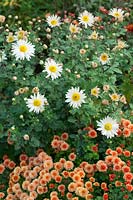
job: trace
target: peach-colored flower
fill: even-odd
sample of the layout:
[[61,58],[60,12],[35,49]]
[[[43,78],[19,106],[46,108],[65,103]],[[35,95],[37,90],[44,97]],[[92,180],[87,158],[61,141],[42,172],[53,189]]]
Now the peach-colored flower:
[[129,128],[124,128],[122,134],[123,132],[123,136],[126,137],[130,137],[131,133]]
[[55,184],[54,183],[50,183],[49,186],[50,190],[51,189],[55,188]]
[[62,164],[63,164],[64,167],[64,163],[67,161],[63,158],[60,158],[59,162]]
[[97,187],[100,186],[99,182],[94,182],[93,185]]
[[91,182],[95,182],[95,178],[94,177],[90,177],[89,179]]
[[52,178],[54,179],[55,177],[59,175],[59,174],[58,170],[52,170],[50,173]]
[[50,193],[50,197],[53,196],[57,196],[58,194],[58,192],[57,191],[53,191]]
[[121,160],[119,157],[115,156],[114,155],[112,160],[113,164],[118,164],[122,161]]
[[60,145],[61,152],[62,151],[67,151],[69,147],[69,144],[64,141],[62,141]]
[[3,163],[5,167],[9,167],[8,166],[10,162],[10,159],[6,158]]
[[91,194],[87,194],[85,198],[86,200],[90,200],[93,199],[93,195]]
[[73,197],[72,200],[79,200],[79,198],[77,197]]
[[51,174],[49,173],[45,173],[43,177],[43,178],[46,182],[50,182],[51,180]]
[[93,170],[93,165],[88,163],[89,164],[85,165],[84,169],[86,173],[92,173],[94,169]]
[[63,169],[63,164],[60,163],[62,162],[55,162],[54,165],[55,170],[60,171]]
[[133,174],[130,172],[126,172],[123,177],[125,180],[125,181],[130,182],[133,180]]
[[34,191],[36,187],[37,186],[33,183],[31,183],[27,186],[29,187],[27,188],[29,192]]
[[68,157],[70,159],[68,160],[74,161],[76,158],[76,154],[74,153],[70,153]]
[[16,196],[19,197],[20,197],[22,193],[23,193],[21,189],[20,189],[16,191],[15,192]]
[[5,195],[3,192],[0,192],[0,199],[3,199]]
[[128,128],[132,133],[133,131],[133,124],[129,124],[128,127]]
[[10,161],[8,165],[9,170],[10,169],[14,169],[16,164],[14,161]]
[[65,185],[64,184],[60,184],[58,187],[58,191],[60,192],[64,192],[65,190]]
[[43,164],[43,167],[48,170],[51,170],[49,169],[53,168],[53,163],[52,159],[48,159],[50,160],[45,160]]
[[120,187],[124,184],[122,182],[117,180],[116,182],[115,180],[115,185],[116,187]]
[[17,193],[15,192],[19,190],[20,190],[20,185],[21,184],[17,183],[13,185],[12,188],[13,192]]
[[59,200],[59,198],[58,197],[54,195],[55,196],[51,196],[50,200]]
[[[20,162],[20,167],[27,166],[26,160],[25,162],[24,160]],[[33,161],[32,164],[33,166]]]
[[72,178],[72,179],[74,182],[78,182],[81,181],[81,178],[79,174],[74,174]]
[[22,187],[25,191],[26,190],[28,189],[28,185],[31,183],[29,181],[25,180],[24,182],[23,180]]
[[24,160],[25,161],[29,160],[28,159],[28,156],[25,154],[21,154],[19,157],[20,161]]
[[118,155],[122,155],[123,149],[121,147],[117,147],[116,150],[118,154]]
[[44,187],[39,185],[37,188],[37,193],[39,194],[43,194],[44,192]]
[[16,174],[14,174],[11,178],[14,183],[18,182],[20,178],[20,176]]
[[62,174],[64,178],[68,178],[69,176],[69,172],[64,170],[62,173]]
[[126,184],[126,189],[130,192],[132,192],[133,190],[133,185],[129,184]]
[[131,152],[127,150],[125,150],[124,149],[123,154],[125,157],[130,157],[131,156]]
[[3,173],[5,169],[5,166],[2,164],[0,164],[0,174],[4,174]]
[[[34,200],[34,198],[32,197],[27,197],[26,200]],[[24,199],[25,199],[25,198],[24,197]]]
[[121,121],[122,125],[124,128],[128,128],[128,127],[131,123],[131,121],[130,120],[122,119]]
[[121,165],[119,164],[115,164],[114,163],[113,170],[118,172],[121,171]]
[[113,150],[110,151],[112,152],[110,152],[112,156],[118,156],[118,155],[117,151]]
[[67,170],[69,170],[73,169],[74,165],[72,161],[66,161],[64,164],[64,168]]
[[122,168],[122,172],[124,173],[129,172],[131,171],[130,167],[126,165],[125,164]]
[[91,138],[96,138],[97,136],[97,132],[96,131],[92,129],[92,130],[89,131],[87,135]]
[[68,192],[66,195],[67,199],[70,200],[72,199],[72,193]]
[[111,151],[113,151],[109,148],[108,148],[105,153],[107,155],[111,154]]
[[107,165],[104,161],[100,160],[96,163],[96,166],[98,170],[98,171],[102,172],[106,172],[108,167],[107,166]]
[[82,178],[86,177],[85,176],[85,172],[82,170],[80,170],[76,173]]
[[32,171],[29,171],[29,176],[32,180],[33,179],[37,177],[37,172],[33,171],[35,170],[30,170]]
[[58,184],[59,183],[62,181],[62,177],[59,175],[58,174],[55,178],[55,180]]
[[64,140],[68,140],[69,135],[67,134],[69,133],[64,132],[63,134],[62,132],[61,139]]
[[111,165],[112,165],[113,157],[112,155],[109,155],[105,157],[105,161],[108,166]]
[[45,159],[47,155],[45,152],[41,151],[38,155],[38,157],[40,160],[41,161],[45,161]]
[[68,191],[70,192],[74,192],[76,190],[77,186],[77,184],[73,182],[71,182],[68,186]]
[[81,187],[83,188],[80,188],[79,192],[79,196],[82,196],[80,197],[85,198],[88,193],[88,192],[87,188]]
[[106,182],[102,182],[101,185],[101,189],[103,189],[103,190],[107,188],[107,183]]
[[32,191],[31,193],[30,191],[30,197],[33,197],[33,199],[36,199],[38,195],[36,191]]
[[91,181],[87,181],[86,183],[85,181],[85,187],[89,190],[91,187],[92,189],[92,182]]
[[80,163],[80,167],[82,168],[86,168],[84,167],[89,163],[85,161],[84,161]]
[[60,141],[56,139],[54,139],[51,143],[52,148],[59,148],[60,144]]
[[[40,178],[39,182],[41,186],[45,186],[47,183],[46,178]],[[39,184],[38,183],[38,185],[39,185]]]

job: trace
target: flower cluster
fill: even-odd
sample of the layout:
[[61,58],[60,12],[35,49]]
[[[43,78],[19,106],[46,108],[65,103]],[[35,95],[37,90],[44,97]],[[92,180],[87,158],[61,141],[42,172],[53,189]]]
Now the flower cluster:
[[[4,174],[4,171],[9,168],[11,171],[9,177],[9,186],[7,190],[7,195],[2,192],[0,194],[1,199],[11,200],[10,199],[30,200],[39,199],[37,198],[55,200],[64,199],[73,200],[84,199],[88,200],[100,197],[104,200],[115,198],[119,191],[123,191],[121,194],[123,198],[127,197],[127,199],[131,197],[133,189],[133,177],[131,161],[132,161],[133,152],[126,148],[122,144],[113,149],[109,148],[104,152],[104,159],[99,159],[94,163],[92,160],[89,162],[83,160],[78,164],[76,163],[77,157],[76,153],[73,152],[73,148],[69,146],[68,141],[69,137],[68,133],[65,132],[60,135],[62,136],[55,135],[51,143],[52,148],[55,148],[55,153],[59,157],[54,159],[41,149],[37,150],[36,156],[29,157],[24,153],[19,156],[20,163],[17,165],[6,156],[3,158],[4,160],[2,164],[0,164],[0,175]],[[123,119],[122,118],[119,131],[124,132],[125,128],[129,129],[133,134],[132,126],[133,126],[129,120]],[[97,137],[95,129],[90,129],[88,133],[91,138]],[[61,154],[65,151],[64,158]],[[95,131],[95,134],[91,133]],[[99,174],[101,178],[99,180]],[[114,192],[116,189],[116,195]],[[130,135],[131,139],[133,137]]]

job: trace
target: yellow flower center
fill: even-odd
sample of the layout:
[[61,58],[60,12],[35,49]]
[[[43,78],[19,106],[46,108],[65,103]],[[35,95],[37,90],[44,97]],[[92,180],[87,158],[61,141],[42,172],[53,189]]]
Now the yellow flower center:
[[102,54],[104,55],[101,55],[101,60],[106,61],[108,60],[108,56],[106,54]]
[[52,19],[54,20],[51,20],[51,24],[54,26],[58,25],[57,24],[57,20],[56,19]]
[[89,22],[89,16],[85,15],[82,17],[83,22],[84,21],[85,22]]
[[95,95],[99,94],[98,93],[97,89],[92,89],[91,92],[91,94],[95,96]]
[[72,33],[76,33],[77,32],[77,28],[75,27],[71,27],[70,30]]
[[115,101],[119,100],[119,96],[117,94],[113,94],[111,97],[112,100]]
[[14,41],[14,36],[8,36],[7,38],[7,42],[11,43],[12,42]]
[[114,16],[118,18],[119,16],[120,18],[120,13],[119,12],[115,12],[114,15]]
[[72,96],[72,100],[75,101],[79,101],[80,99],[80,94],[78,93],[74,93]]
[[42,103],[40,99],[34,99],[33,104],[34,106],[39,107],[41,104]]
[[111,131],[112,129],[112,124],[111,123],[107,123],[104,125],[104,129],[108,131]]
[[53,65],[49,66],[49,71],[54,73],[55,72],[57,71],[57,67]]
[[21,45],[19,48],[20,52],[21,52],[25,53],[28,49],[26,45]]

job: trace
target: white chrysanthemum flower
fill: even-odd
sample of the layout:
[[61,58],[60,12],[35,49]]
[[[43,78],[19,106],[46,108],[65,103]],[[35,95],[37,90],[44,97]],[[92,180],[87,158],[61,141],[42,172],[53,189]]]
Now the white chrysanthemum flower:
[[91,89],[91,95],[92,95],[98,98],[100,91],[100,87],[99,89],[96,85],[96,87]]
[[102,53],[99,58],[99,59],[102,64],[103,65],[109,62],[110,58],[109,58],[108,54],[104,53]]
[[79,27],[76,27],[78,26],[71,23],[69,27],[69,29],[72,34],[80,32],[79,31]]
[[98,38],[98,33],[95,31],[91,32],[93,33],[87,38],[90,39],[97,40]]
[[96,129],[102,132],[100,133],[108,138],[111,138],[115,136],[116,134],[117,136],[117,133],[119,126],[117,122],[115,121],[117,120],[112,119],[112,118],[108,116],[104,118],[104,119],[97,122],[98,128]]
[[54,27],[59,26],[61,24],[60,19],[60,17],[56,15],[50,15],[52,16],[48,16],[46,20],[49,26],[53,28]]
[[0,62],[4,62],[2,61],[7,60],[7,58],[5,52],[1,51],[0,52]]
[[71,90],[70,88],[66,94],[66,98],[65,102],[70,103],[68,104],[74,108],[77,108],[81,106],[82,103],[85,103],[85,100],[84,99],[86,98],[86,94],[85,96],[84,91],[79,89],[79,87],[75,88],[72,87]]
[[47,72],[48,76],[47,74],[46,78],[51,77],[52,79],[53,80],[61,76],[62,69],[62,65],[57,63],[52,59],[47,59],[45,63],[45,70],[43,70],[43,72]]
[[112,8],[109,12],[109,16],[110,15],[117,19],[123,18],[124,11],[122,11],[122,9],[113,8],[113,10]]
[[30,60],[33,55],[34,57],[34,54],[35,50],[34,45],[31,44],[31,43],[24,40],[18,40],[17,42],[12,45],[12,52],[15,57],[16,57],[16,60],[21,59],[19,60],[24,60],[26,58],[28,60]]
[[33,112],[32,111],[37,113],[38,115],[38,113],[43,111],[44,110],[44,106],[47,105],[48,105],[48,102],[47,99],[44,97],[45,96],[38,93],[37,94],[31,95],[29,99],[26,99],[26,103],[28,108],[29,108],[29,112]]
[[87,28],[87,26],[92,26],[94,22],[94,16],[92,14],[85,10],[84,12],[79,15],[78,20],[79,18],[79,23],[85,25],[85,28]]
[[118,46],[117,44],[118,49],[122,49],[128,46],[125,42],[125,41],[118,40]]

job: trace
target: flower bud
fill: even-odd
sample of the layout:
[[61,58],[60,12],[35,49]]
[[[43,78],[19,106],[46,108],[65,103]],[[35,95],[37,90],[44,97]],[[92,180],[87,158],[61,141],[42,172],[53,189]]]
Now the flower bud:
[[25,141],[28,141],[29,139],[29,135],[27,134],[26,133],[23,137]]
[[17,77],[15,76],[12,77],[13,80],[17,80]]

